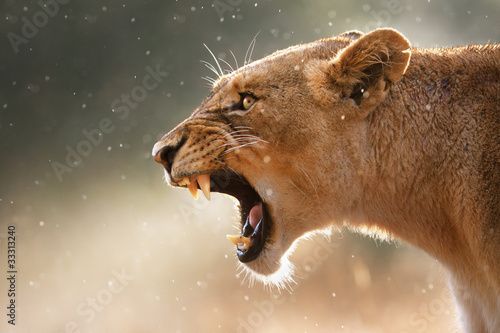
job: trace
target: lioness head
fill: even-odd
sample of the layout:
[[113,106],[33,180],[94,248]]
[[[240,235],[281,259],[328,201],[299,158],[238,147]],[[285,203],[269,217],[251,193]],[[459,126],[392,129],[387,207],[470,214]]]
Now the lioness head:
[[286,259],[286,254],[297,239],[309,232],[328,227],[332,222],[340,224],[346,219],[355,218],[364,182],[368,179],[365,172],[367,137],[367,119],[371,111],[384,100],[391,86],[404,73],[410,58],[410,44],[401,34],[391,29],[380,29],[364,35],[357,32],[348,32],[339,36],[293,47],[277,52],[220,77],[214,84],[210,94],[194,113],[155,144],[153,151],[153,158],[164,166],[170,186],[187,187],[195,197],[199,187],[208,199],[211,192],[221,192],[235,197],[240,203],[241,235],[228,237],[235,245],[239,261],[252,271],[264,277],[279,271]]

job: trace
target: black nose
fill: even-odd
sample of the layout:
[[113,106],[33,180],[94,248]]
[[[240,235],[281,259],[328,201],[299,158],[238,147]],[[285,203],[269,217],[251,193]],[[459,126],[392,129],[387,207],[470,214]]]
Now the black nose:
[[172,165],[177,154],[181,147],[186,143],[187,139],[187,135],[184,135],[180,140],[175,143],[171,142],[167,142],[161,141],[155,144],[155,147],[153,148],[154,158],[155,161],[163,165],[167,172],[170,173],[171,171]]

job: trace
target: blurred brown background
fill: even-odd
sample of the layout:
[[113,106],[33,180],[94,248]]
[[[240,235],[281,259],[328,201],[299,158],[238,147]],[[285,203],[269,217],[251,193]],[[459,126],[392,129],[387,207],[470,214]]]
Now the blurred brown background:
[[199,1],[81,1],[57,0],[28,1],[4,0],[0,5],[0,151],[1,155],[0,212],[0,268],[7,277],[7,226],[16,226],[16,294],[17,314],[15,326],[7,324],[8,282],[4,276],[0,282],[1,332],[455,332],[454,309],[443,271],[435,260],[408,245],[382,243],[343,231],[327,240],[319,236],[302,242],[291,259],[297,268],[296,284],[278,294],[257,284],[250,288],[238,278],[234,248],[224,237],[234,231],[236,215],[232,199],[216,194],[209,205],[204,198],[194,201],[187,191],[170,189],[162,180],[163,172],[149,154],[155,141],[192,112],[208,91],[203,76],[212,75],[199,60],[213,61],[203,42],[219,57],[233,63],[231,49],[241,65],[251,39],[259,32],[253,60],[282,48],[355,29],[368,31],[380,26],[392,26],[406,35],[415,47],[449,46],[500,41],[500,4],[497,0],[385,1],[253,1],[231,0]]

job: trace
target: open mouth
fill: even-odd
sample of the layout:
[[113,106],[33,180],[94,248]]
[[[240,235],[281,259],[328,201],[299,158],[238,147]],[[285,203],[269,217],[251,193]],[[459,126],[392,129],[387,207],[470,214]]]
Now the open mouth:
[[224,193],[235,197],[239,202],[241,218],[241,234],[236,236],[230,235],[227,236],[232,243],[236,245],[236,250],[239,260],[244,263],[250,262],[256,259],[264,249],[267,240],[270,233],[272,224],[268,206],[244,177],[232,172],[221,172],[223,171],[212,174],[196,175],[184,178],[178,183],[181,187],[186,185],[193,197],[197,198],[197,190],[200,189],[209,200],[210,193],[215,192]]

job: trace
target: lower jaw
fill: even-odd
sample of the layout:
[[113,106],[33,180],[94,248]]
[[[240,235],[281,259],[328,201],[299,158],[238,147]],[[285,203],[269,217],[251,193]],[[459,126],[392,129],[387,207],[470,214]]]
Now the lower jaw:
[[238,260],[243,263],[249,263],[257,259],[265,249],[271,230],[271,219],[269,214],[267,205],[264,203],[262,203],[262,218],[254,230],[249,224],[248,218],[242,228],[242,235],[246,236],[251,238],[252,242],[251,246],[247,250],[241,251],[243,250],[237,249]]

